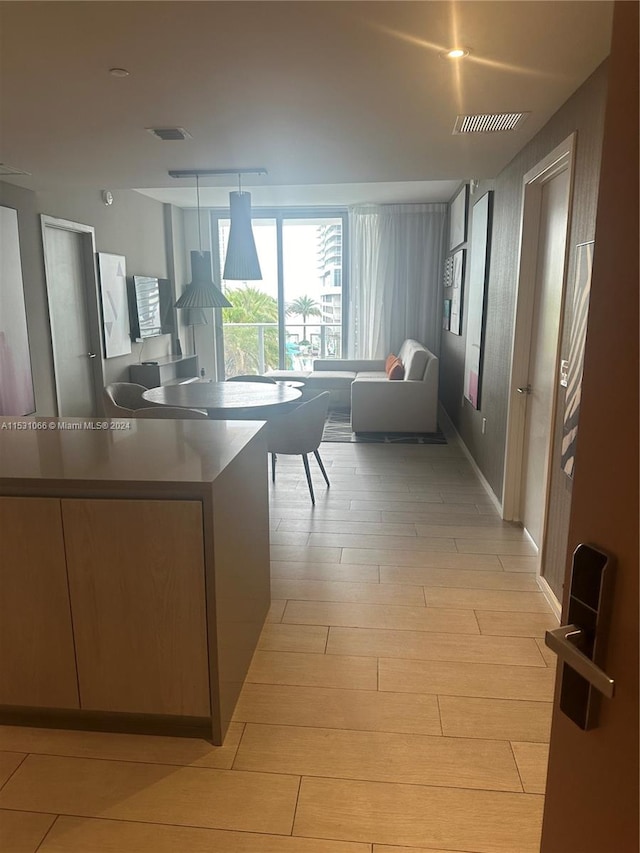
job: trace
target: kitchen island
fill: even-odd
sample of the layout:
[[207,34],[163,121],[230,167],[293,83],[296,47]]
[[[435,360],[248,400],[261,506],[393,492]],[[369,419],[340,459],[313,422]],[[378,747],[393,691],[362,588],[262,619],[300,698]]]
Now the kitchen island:
[[13,419],[0,417],[0,723],[199,736],[221,745],[270,604],[266,436],[260,421]]

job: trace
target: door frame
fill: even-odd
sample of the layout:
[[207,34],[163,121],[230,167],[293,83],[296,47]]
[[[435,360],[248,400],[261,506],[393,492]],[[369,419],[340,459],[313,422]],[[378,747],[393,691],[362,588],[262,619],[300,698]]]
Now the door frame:
[[517,392],[517,388],[527,384],[530,366],[531,345],[537,277],[537,256],[540,233],[540,218],[542,186],[562,171],[569,169],[569,194],[561,302],[562,306],[557,338],[552,403],[544,476],[542,523],[543,534],[538,554],[539,563],[537,571],[539,579],[545,543],[550,485],[550,465],[553,447],[554,425],[556,421],[558,385],[569,250],[574,179],[575,148],[577,134],[573,133],[524,175],[520,243],[520,257],[517,286],[508,403],[506,445],[503,485],[503,519],[511,521],[520,521],[523,480],[525,423],[527,396]]
[[90,351],[95,353],[96,358],[91,358],[93,385],[93,409],[96,416],[102,412],[101,393],[104,383],[103,345],[101,319],[99,305],[98,281],[96,261],[95,227],[42,214],[40,216],[48,311],[51,342],[54,388],[56,403],[56,415],[60,415],[60,400],[58,376],[62,371],[62,366],[58,364],[56,348],[56,333],[52,308],[53,304],[51,274],[47,257],[46,228],[53,228],[80,234],[83,259],[85,290],[85,322]]

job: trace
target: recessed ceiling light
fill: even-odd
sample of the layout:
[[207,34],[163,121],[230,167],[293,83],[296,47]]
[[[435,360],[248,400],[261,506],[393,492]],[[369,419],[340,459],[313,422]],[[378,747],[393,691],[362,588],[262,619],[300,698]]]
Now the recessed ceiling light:
[[444,51],[439,55],[443,58],[454,59],[459,59],[468,56],[470,52],[469,48],[456,47],[445,51]]
[[109,75],[120,78],[129,77],[130,73],[127,69],[115,67],[109,69]]

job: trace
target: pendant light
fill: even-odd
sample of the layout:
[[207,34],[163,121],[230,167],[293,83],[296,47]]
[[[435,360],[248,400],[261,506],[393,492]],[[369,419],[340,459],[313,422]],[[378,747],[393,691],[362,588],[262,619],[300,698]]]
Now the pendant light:
[[251,194],[242,190],[241,177],[242,173],[238,173],[238,192],[230,192],[230,227],[227,251],[222,279],[227,280],[239,280],[244,281],[261,280],[262,276],[251,223]]
[[[189,173],[195,174],[196,182],[198,234],[199,251],[191,251],[191,266],[192,282],[188,284],[183,293],[175,304],[175,308],[196,309],[233,307],[219,288],[213,283],[211,273],[211,253],[202,250],[202,243],[200,211],[199,173]],[[179,176],[170,172],[171,176]]]

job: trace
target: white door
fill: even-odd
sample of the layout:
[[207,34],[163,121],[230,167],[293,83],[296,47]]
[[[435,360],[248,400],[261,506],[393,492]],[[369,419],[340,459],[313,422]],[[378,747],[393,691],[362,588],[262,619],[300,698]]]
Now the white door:
[[570,170],[566,166],[540,185],[540,211],[530,352],[527,382],[520,391],[527,396],[524,432],[523,467],[520,518],[523,525],[540,550],[543,544],[548,482],[548,472],[553,433],[554,404],[558,371],[559,336],[564,286],[565,258],[570,188]]
[[59,417],[90,417],[96,415],[96,362],[101,363],[101,355],[91,331],[88,298],[95,298],[95,275],[88,261],[86,240],[93,242],[92,231],[80,231],[61,225],[58,221],[43,217],[42,228],[56,390]]

